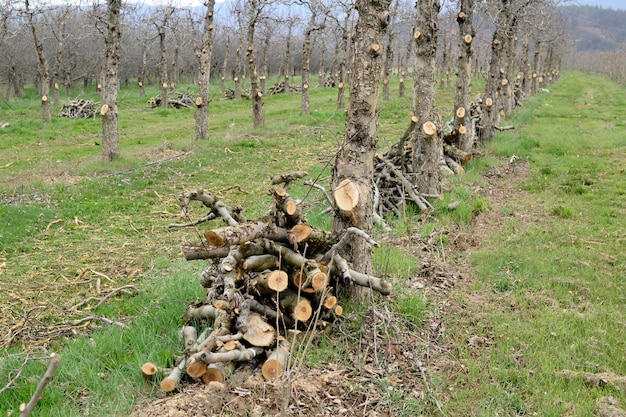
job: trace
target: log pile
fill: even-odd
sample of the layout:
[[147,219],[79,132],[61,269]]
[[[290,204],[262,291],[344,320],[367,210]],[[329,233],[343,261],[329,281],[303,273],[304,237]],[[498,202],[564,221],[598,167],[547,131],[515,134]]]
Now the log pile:
[[96,104],[96,103],[90,100],[79,99],[75,99],[65,103],[61,109],[58,114],[59,117],[65,117],[73,119],[95,117],[99,109]]
[[[374,177],[375,190],[374,215],[375,219],[385,227],[382,219],[388,216],[402,217],[408,203],[418,207],[421,212],[420,218],[424,220],[433,207],[428,200],[444,198],[442,195],[423,194],[415,185],[413,168],[412,164],[414,148],[414,132],[418,122],[417,117],[413,116],[406,130],[399,140],[385,152],[376,155]],[[454,128],[453,121],[445,123],[440,133],[434,123],[427,122],[421,127],[441,134],[442,140],[441,156],[439,163],[439,170],[442,175],[459,175],[464,173],[463,164],[469,162],[478,151],[467,152],[460,149],[455,146],[458,136],[461,132]],[[478,133],[485,106],[480,98],[471,104],[468,130],[475,142],[478,138]]]
[[[174,95],[168,97],[168,106],[178,109],[183,108],[187,108],[195,106],[195,99],[189,91],[181,93],[177,93]],[[161,106],[162,97],[159,94],[158,96],[152,97],[148,101],[152,108],[156,108]]]
[[[209,210],[208,214],[195,221],[170,225],[170,227],[190,227],[214,219],[222,220],[227,226],[205,231],[202,244],[183,243],[182,249],[186,260],[211,259],[211,265],[200,274],[199,282],[206,290],[206,299],[188,306],[184,314],[185,325],[182,331],[184,342],[184,357],[179,358],[175,366],[161,382],[161,388],[167,392],[177,390],[184,378],[208,383],[215,381],[222,382],[242,362],[263,360],[262,373],[266,379],[277,378],[286,369],[293,337],[301,331],[324,327],[343,312],[335,294],[338,285],[365,285],[384,295],[390,294],[391,285],[381,279],[353,270],[346,260],[346,240],[355,236],[377,246],[371,237],[357,228],[349,228],[339,235],[307,224],[301,203],[289,194],[290,185],[305,176],[306,172],[298,171],[292,173],[273,177],[270,191],[273,201],[272,208],[254,221],[247,220],[241,213],[241,209],[230,207],[214,195],[200,190],[182,193],[179,198],[182,218],[188,218],[189,205],[194,201],[199,201]],[[154,374],[157,368],[146,363],[143,374]]]
[[[301,87],[299,86],[287,85],[285,81],[281,81],[277,81],[268,91],[268,95],[272,95],[285,93],[286,91],[293,92],[299,92],[301,91]],[[288,86],[288,90],[286,87]]]
[[[229,100],[237,99],[235,89],[225,89],[223,92],[223,98]],[[250,91],[246,90],[242,90],[240,98],[249,99],[250,99]]]

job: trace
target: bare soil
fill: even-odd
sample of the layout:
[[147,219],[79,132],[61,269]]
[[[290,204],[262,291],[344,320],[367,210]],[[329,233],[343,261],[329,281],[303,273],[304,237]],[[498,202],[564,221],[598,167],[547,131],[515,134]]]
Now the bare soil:
[[[450,354],[454,340],[446,334],[444,316],[451,314],[463,314],[460,307],[454,304],[451,292],[460,283],[468,286],[472,279],[467,263],[469,255],[489,236],[500,229],[507,219],[502,209],[511,202],[512,196],[521,192],[520,185],[529,173],[529,164],[520,160],[512,164],[506,161],[486,174],[486,185],[473,188],[489,202],[489,209],[477,215],[469,231],[453,230],[446,231],[448,245],[442,251],[438,234],[426,239],[404,237],[385,240],[385,244],[399,245],[420,260],[422,271],[403,284],[426,295],[434,307],[422,326],[408,327],[406,318],[390,311],[384,300],[377,298],[362,320],[349,315],[332,329],[338,340],[350,340],[349,353],[341,363],[319,363],[315,366],[294,368],[282,378],[274,382],[263,381],[259,363],[243,365],[224,383],[202,384],[187,380],[180,393],[146,401],[133,412],[134,417],[181,416],[387,416],[408,415],[407,404],[419,404],[425,410],[440,411],[446,400],[445,393],[437,393],[431,382],[434,377],[448,380],[467,370]],[[489,338],[469,337],[469,343],[474,350],[489,347]],[[478,296],[465,300],[465,307],[478,310],[483,300]],[[355,323],[361,323],[358,332],[354,334]]]

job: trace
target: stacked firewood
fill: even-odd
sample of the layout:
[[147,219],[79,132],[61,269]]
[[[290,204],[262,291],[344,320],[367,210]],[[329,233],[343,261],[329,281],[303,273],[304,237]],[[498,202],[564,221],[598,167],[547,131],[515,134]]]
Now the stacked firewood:
[[[268,379],[276,378],[286,369],[292,337],[300,331],[324,327],[343,312],[335,295],[338,284],[368,286],[384,295],[390,294],[390,284],[378,278],[353,270],[346,260],[347,239],[354,237],[364,239],[372,245],[378,245],[369,235],[356,228],[349,228],[339,235],[312,226],[306,222],[301,203],[289,194],[290,184],[306,176],[305,172],[298,171],[289,174],[273,177],[270,193],[273,199],[272,208],[253,222],[244,218],[239,208],[230,207],[214,195],[200,190],[182,193],[179,199],[183,218],[187,218],[191,201],[200,201],[210,212],[200,219],[187,223],[170,225],[170,227],[189,227],[213,219],[222,219],[228,226],[204,232],[204,239],[200,245],[183,244],[183,253],[187,260],[212,259],[210,266],[200,274],[199,283],[207,289],[205,301],[189,305],[184,315],[186,323],[182,331],[185,346],[184,354],[166,378],[161,381],[161,387],[166,393],[178,389],[183,379],[223,382],[239,362],[263,359],[262,374]],[[155,374],[156,367],[147,363],[142,370],[145,375]]]
[[[177,109],[184,108],[189,108],[195,104],[194,96],[188,91],[181,93],[177,93],[173,95],[168,97],[168,105]],[[158,96],[152,97],[148,101],[152,108],[161,107],[162,98],[159,94]]]
[[99,109],[96,108],[96,103],[90,100],[79,99],[75,99],[65,103],[61,109],[58,114],[59,117],[65,117],[73,119],[94,117]]
[[[409,126],[399,140],[385,152],[377,154],[374,163],[374,183],[375,187],[374,216],[376,221],[385,227],[382,219],[389,216],[402,217],[407,205],[412,204],[418,207],[423,217],[434,208],[429,200],[443,198],[438,194],[434,195],[421,192],[416,185],[414,170],[412,164],[414,148],[413,136],[417,122],[417,117],[413,116],[411,120]],[[463,151],[453,145],[454,135],[458,133],[451,126],[451,121],[443,129],[443,137],[439,169],[442,174],[447,175],[463,174],[464,170],[462,165],[472,159],[472,153]],[[437,129],[435,125],[427,122],[424,128]]]
[[288,91],[291,92],[297,92],[301,91],[301,87],[297,86],[289,85],[283,80],[284,81],[277,81],[268,91],[268,95],[282,94]]

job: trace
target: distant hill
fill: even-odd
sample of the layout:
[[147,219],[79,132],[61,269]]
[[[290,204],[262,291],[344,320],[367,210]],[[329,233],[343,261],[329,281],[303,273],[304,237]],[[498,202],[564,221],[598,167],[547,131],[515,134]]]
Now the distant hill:
[[562,8],[563,14],[568,23],[572,37],[575,42],[574,50],[578,51],[612,51],[626,46],[626,10],[620,10],[606,9],[595,6],[567,6]]

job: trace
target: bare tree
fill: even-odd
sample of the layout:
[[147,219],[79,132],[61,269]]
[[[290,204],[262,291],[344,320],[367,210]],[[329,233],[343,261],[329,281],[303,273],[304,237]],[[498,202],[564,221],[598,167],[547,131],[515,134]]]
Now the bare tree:
[[392,68],[394,57],[393,48],[394,50],[394,29],[395,31],[394,23],[397,17],[398,0],[391,4],[395,5],[391,8],[390,17],[390,23],[387,31],[387,35],[385,45],[385,54],[383,64],[383,100],[390,100],[390,87],[389,85]]
[[107,0],[108,17],[107,18],[107,31],[105,39],[104,58],[104,72],[103,99],[104,103],[101,109],[102,121],[102,156],[105,161],[111,161],[119,155],[119,139],[117,98],[119,86],[119,76],[118,71],[120,55],[121,24],[120,19],[121,4],[123,0]]
[[[68,35],[66,29],[67,20],[71,11],[70,6],[64,6],[59,12],[59,13],[52,17],[53,21],[49,23],[52,33],[57,43],[53,73],[52,78],[54,92],[53,93],[53,102],[55,106],[58,106],[60,98],[60,88],[59,84],[60,80],[60,73],[62,65],[64,49],[65,39]],[[59,26],[55,27],[55,22]]]
[[284,57],[283,64],[283,72],[285,85],[284,89],[285,93],[290,93],[290,88],[289,83],[290,79],[291,57],[291,46],[294,26],[299,22],[299,17],[295,16],[289,16],[286,18],[287,26],[288,30],[285,39]]
[[246,57],[248,61],[249,75],[250,80],[253,120],[253,124],[254,128],[263,126],[264,122],[263,102],[262,97],[263,95],[260,88],[256,65],[256,59],[254,53],[254,45],[255,29],[261,18],[263,10],[267,3],[257,0],[247,0],[246,5],[248,12],[247,41]]
[[[381,79],[382,59],[385,32],[388,25],[390,0],[356,0],[356,7],[358,18],[355,30],[354,43],[355,55],[351,65],[350,102],[347,115],[344,141],[337,154],[333,171],[333,191],[338,207],[332,222],[332,231],[338,235],[349,227],[354,226],[369,234],[372,229],[373,205],[373,164],[378,136],[378,115],[379,87]],[[359,237],[353,236],[350,240],[347,252],[354,269],[370,275],[372,270],[371,247]],[[348,290],[353,296],[360,297],[361,291],[353,287]]]
[[[306,5],[309,10],[310,16],[305,31],[304,36],[302,58],[302,73],[301,88],[302,92],[301,107],[302,114],[310,115],[310,106],[309,93],[310,83],[309,79],[310,73],[311,41],[311,36],[313,32],[325,29],[325,19],[327,11],[323,10],[320,10],[321,4],[318,0],[313,0],[311,1],[302,1],[302,4]],[[321,13],[324,16],[322,21],[318,23],[318,17]]]
[[166,36],[169,22],[176,11],[175,7],[169,6],[159,12],[160,18],[158,21],[155,17],[153,24],[156,28],[159,41],[159,49],[160,53],[159,64],[160,79],[161,85],[161,107],[166,108],[168,107],[168,90],[169,86],[168,75],[168,62],[167,57]]
[[196,139],[208,139],[208,126],[209,120],[208,115],[209,95],[209,91],[211,72],[211,62],[213,46],[213,17],[215,0],[207,0],[205,3],[206,11],[204,21],[204,26],[202,42],[200,47],[196,52],[199,62],[198,85],[198,96],[195,101],[196,106],[195,117],[196,126],[195,127]]
[[455,145],[460,149],[469,152],[473,146],[474,136],[473,129],[468,129],[468,123],[470,120],[470,100],[471,66],[473,54],[473,41],[476,35],[473,25],[473,16],[474,0],[459,0],[459,11],[456,18],[459,28],[459,33],[456,90],[455,94],[454,127],[457,134]]
[[414,113],[418,121],[415,126],[413,134],[414,147],[412,163],[414,175],[413,180],[418,189],[423,193],[434,195],[440,194],[441,188],[439,169],[439,162],[442,149],[440,133],[441,129],[441,120],[435,109],[436,63],[438,28],[438,16],[440,9],[440,0],[418,0],[414,33],[415,49]]
[[27,21],[32,34],[39,63],[40,69],[41,91],[42,115],[42,119],[47,122],[51,121],[51,109],[49,93],[50,83],[51,79],[49,63],[44,52],[44,46],[39,33],[38,23],[35,21],[34,16],[35,12],[31,9],[29,0],[24,0],[24,9]]
[[[350,0],[339,0],[336,5],[338,9],[328,15],[336,22],[336,29],[339,30],[340,41],[336,45],[336,56],[335,58],[338,62],[338,76],[337,85],[338,89],[337,100],[337,109],[345,109],[345,74],[349,56],[349,41],[351,29],[351,23],[353,4]],[[344,20],[339,20],[341,16]]]

